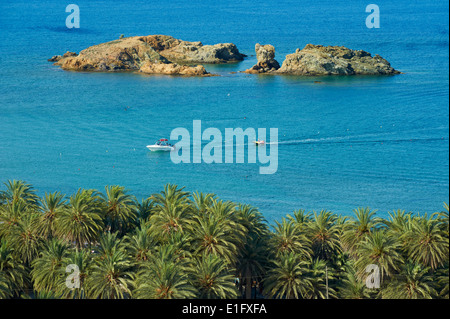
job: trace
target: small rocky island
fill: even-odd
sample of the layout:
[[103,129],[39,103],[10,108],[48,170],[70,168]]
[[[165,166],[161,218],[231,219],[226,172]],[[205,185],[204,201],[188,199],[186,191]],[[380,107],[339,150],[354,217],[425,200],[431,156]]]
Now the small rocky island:
[[[117,72],[124,71],[135,71],[150,74],[158,74],[196,76],[211,76],[202,64],[231,63],[241,61],[247,56],[242,54],[233,43],[221,43],[213,45],[204,45],[200,42],[183,41],[167,35],[148,35],[123,38],[89,47],[78,54],[71,52],[55,56],[48,60],[65,70]],[[269,44],[264,45],[256,44],[255,49],[258,64],[243,72],[253,74],[286,74],[312,76],[327,75],[390,75],[402,73],[392,68],[388,61],[378,55],[373,56],[366,51],[349,49],[343,46],[327,46],[307,44],[302,50],[298,49],[293,53],[287,55],[281,66],[275,58],[275,48]]]
[[227,63],[241,61],[246,56],[240,53],[236,46],[231,43],[223,43],[212,45],[204,45],[200,42],[192,42],[184,41],[165,35],[150,35],[123,38],[93,46],[83,50],[79,54],[68,52],[61,56],[53,56],[49,61],[65,70],[86,71],[138,71],[143,73],[152,74],[186,75],[191,76],[206,76],[210,75],[202,65],[193,65],[199,63]]
[[285,74],[314,76],[327,75],[385,75],[400,74],[400,72],[391,67],[390,63],[379,55],[373,56],[366,51],[349,49],[343,46],[327,46],[308,44],[301,50],[297,49],[293,54],[288,54],[280,67],[278,62],[275,59],[275,48],[271,45],[264,45],[256,44],[255,48],[257,59],[257,64],[243,72],[252,73]]

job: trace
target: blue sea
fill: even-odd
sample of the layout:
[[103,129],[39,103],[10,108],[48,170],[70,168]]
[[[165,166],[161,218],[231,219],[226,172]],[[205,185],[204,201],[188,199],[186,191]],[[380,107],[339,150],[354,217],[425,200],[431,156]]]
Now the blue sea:
[[[449,1],[421,0],[377,1],[380,11],[380,28],[368,29],[365,24],[368,1],[283,0],[279,1],[156,1],[148,0],[96,1],[92,0],[2,1],[0,6],[0,182],[19,178],[32,184],[40,195],[57,190],[69,195],[81,188],[93,188],[103,191],[106,185],[123,185],[140,199],[161,191],[166,182],[184,186],[186,190],[216,193],[220,198],[255,205],[270,222],[300,208],[309,211],[325,209],[344,215],[351,215],[354,208],[369,206],[382,217],[397,209],[421,213],[441,211],[449,196]],[[162,34],[189,41],[200,41],[204,44],[232,42],[248,57],[240,63],[221,65],[205,65],[207,70],[221,76],[203,77],[149,76],[131,73],[89,73],[64,71],[48,62],[47,58],[69,51],[79,52],[88,46],[117,39],[122,33],[126,36]],[[168,153],[151,153],[145,146],[169,135],[174,128],[183,127],[191,131],[193,120],[201,120],[203,128],[272,128],[278,128],[278,171],[270,175],[259,174],[259,164],[173,163]],[[312,77],[249,75],[240,72],[256,64],[255,43],[272,44],[276,50],[276,58],[281,64],[286,56],[307,44],[340,45],[381,55],[404,74],[393,76],[348,76]],[[65,8],[72,2],[80,7],[80,29],[67,29]]]

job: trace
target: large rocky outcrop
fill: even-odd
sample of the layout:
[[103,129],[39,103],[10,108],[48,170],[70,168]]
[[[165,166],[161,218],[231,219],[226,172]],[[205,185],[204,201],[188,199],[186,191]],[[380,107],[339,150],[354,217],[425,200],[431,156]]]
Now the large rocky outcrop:
[[378,55],[372,57],[370,53],[362,50],[352,50],[342,46],[326,46],[307,44],[303,50],[297,49],[295,53],[287,55],[285,60],[280,68],[274,72],[282,74],[309,75],[354,75],[358,74],[365,75],[382,75],[399,74],[400,72],[391,67],[389,62]]
[[248,73],[264,73],[278,70],[280,67],[279,63],[275,59],[275,48],[271,45],[260,45],[258,42],[255,46],[255,50],[257,59],[257,64],[253,66],[253,67],[243,72]]
[[235,45],[230,43],[211,45],[204,45],[200,42],[189,42],[176,39],[170,36],[160,35],[152,35],[148,36],[139,36],[124,38],[92,46],[83,50],[78,55],[70,51],[62,56],[54,56],[48,60],[66,70],[87,71],[140,71],[146,73],[196,75],[209,75],[203,66],[192,66],[188,64],[199,63],[223,63],[242,60],[244,55],[239,52]]

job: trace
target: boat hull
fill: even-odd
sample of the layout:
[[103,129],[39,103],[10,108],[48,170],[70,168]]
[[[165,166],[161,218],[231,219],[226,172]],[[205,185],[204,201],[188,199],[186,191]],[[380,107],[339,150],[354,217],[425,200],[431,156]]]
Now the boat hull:
[[148,145],[147,148],[151,151],[160,151],[162,152],[173,151],[175,148],[171,146],[167,146],[153,145]]

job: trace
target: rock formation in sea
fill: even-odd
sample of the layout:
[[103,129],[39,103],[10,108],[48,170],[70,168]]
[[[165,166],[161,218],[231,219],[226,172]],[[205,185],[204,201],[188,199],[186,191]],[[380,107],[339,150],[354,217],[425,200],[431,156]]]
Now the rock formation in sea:
[[341,46],[327,46],[307,44],[302,50],[298,49],[293,53],[287,55],[281,67],[275,72],[282,74],[309,75],[384,75],[399,74],[400,72],[391,67],[389,62],[377,54],[374,56],[367,52],[362,50],[354,50]]
[[257,59],[257,64],[253,66],[253,67],[243,72],[248,73],[263,73],[272,72],[278,70],[280,67],[279,63],[275,59],[275,49],[271,44],[265,45],[260,45],[258,42],[255,46],[255,50]]
[[206,75],[210,75],[203,66],[194,66],[190,64],[199,63],[225,63],[239,61],[246,56],[241,54],[235,45],[231,43],[226,43],[211,45],[204,45],[200,42],[190,42],[163,35],[150,35],[124,38],[92,46],[82,50],[79,54],[68,52],[62,56],[54,56],[48,60],[66,70],[85,71],[139,71],[144,73],[155,74]]
[[[215,63],[226,63],[244,60],[245,55],[240,52],[233,43],[221,43],[213,45],[204,45],[200,42],[183,41],[167,35],[150,35],[123,38],[89,47],[83,50],[78,54],[69,51],[62,55],[56,55],[48,60],[66,70],[87,71],[137,71],[150,74],[163,74],[197,76],[211,76],[202,65],[194,64]],[[373,56],[364,50],[354,50],[341,46],[327,46],[307,44],[302,50],[298,49],[293,53],[287,55],[281,66],[275,59],[275,48],[269,44],[264,45],[256,44],[255,49],[258,64],[243,72],[250,73],[309,75],[388,75],[401,73],[390,66],[390,62],[378,55]]]
[[256,44],[255,49],[258,63],[244,72],[249,73],[287,74],[300,75],[354,75],[358,74],[363,75],[384,75],[397,74],[401,73],[390,66],[390,63],[379,55],[372,56],[370,53],[362,50],[354,50],[341,46],[327,46],[307,44],[302,50],[298,49],[293,53],[287,55],[281,67],[275,59],[275,50],[273,46]]

